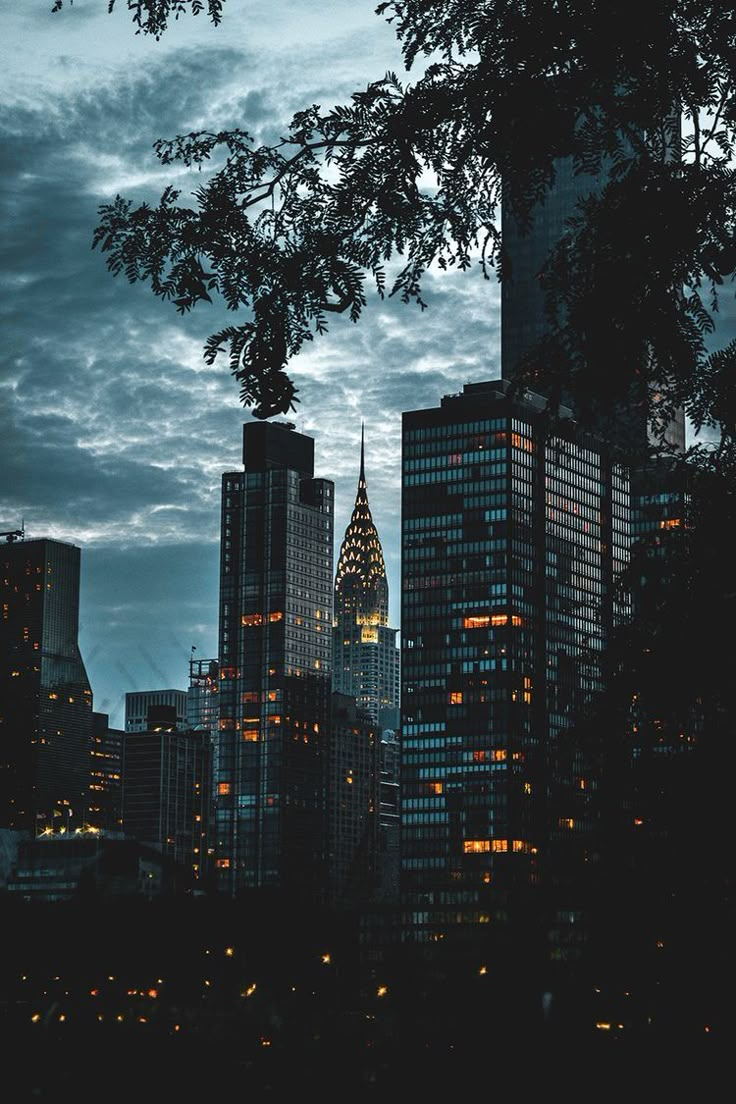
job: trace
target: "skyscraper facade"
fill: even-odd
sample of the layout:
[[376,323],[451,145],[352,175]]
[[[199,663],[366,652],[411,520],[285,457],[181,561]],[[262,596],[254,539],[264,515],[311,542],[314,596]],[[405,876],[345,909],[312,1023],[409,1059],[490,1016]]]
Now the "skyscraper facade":
[[209,731],[177,728],[174,706],[152,706],[146,730],[125,733],[123,744],[122,769],[122,827],[126,835],[154,847],[171,860],[181,875],[180,884],[185,886],[206,880],[209,862],[208,847],[212,800],[211,772],[212,744]]
[[342,542],[335,578],[334,611],[334,666],[333,683],[335,691],[355,698],[360,709],[366,710],[375,725],[382,725],[382,717],[399,706],[400,654],[396,646],[397,630],[389,627],[389,592],[382,546],[370,509],[365,474],[364,438],[362,433],[359,479],[353,511]]
[[214,734],[217,730],[219,718],[219,662],[215,659],[198,659],[190,658],[190,665],[189,687],[187,691],[187,724],[193,728],[207,728]]
[[[511,380],[518,376],[524,355],[545,335],[548,325],[541,275],[545,262],[566,231],[568,220],[578,212],[578,204],[587,197],[599,195],[608,180],[606,162],[598,173],[576,172],[572,157],[559,159],[554,163],[555,179],[542,200],[532,208],[528,227],[522,227],[506,207],[502,209],[502,241],[507,260],[507,272],[502,282],[501,343],[502,377]],[[638,450],[644,448],[650,437],[645,411],[628,407],[621,410],[604,426],[590,428],[615,434],[619,444]],[[680,454],[685,448],[685,413],[681,408],[667,427],[665,439]],[[664,156],[668,158],[677,147],[678,123],[673,119],[670,137],[671,149],[665,149]],[[572,397],[568,394],[564,400],[573,405]]]
[[0,768],[0,826],[35,832],[50,824],[71,827],[83,826],[87,815],[92,739],[92,693],[78,644],[80,551],[76,546],[49,539],[11,541],[0,545]]
[[326,887],[325,779],[332,671],[333,482],[314,476],[314,440],[285,423],[251,422],[244,426],[244,471],[225,473],[222,484],[219,646],[220,668],[220,716],[216,755],[216,861],[219,887],[229,893],[252,889],[282,890],[307,900],[319,899]]
[[443,398],[439,407],[403,414],[402,479],[402,653],[401,880],[404,936],[415,942],[473,942],[523,917],[544,885],[545,865],[553,832],[585,832],[585,804],[576,799],[574,816],[565,805],[570,794],[589,794],[588,765],[581,754],[560,757],[560,735],[569,727],[573,709],[596,693],[602,685],[602,652],[613,621],[626,612],[615,603],[611,582],[627,556],[629,497],[627,475],[613,466],[596,440],[580,433],[572,423],[551,433],[542,398],[511,398],[506,381],[466,385],[462,393]]
[[358,707],[354,697],[335,692],[332,697],[326,800],[328,827],[328,865],[329,899],[336,904],[355,904],[369,900],[377,885],[378,868],[379,812],[379,741],[377,729],[366,712]]
[[90,771],[88,824],[92,827],[107,832],[120,832],[122,827],[121,810],[122,776],[122,762],[124,731],[109,727],[109,714],[93,712],[92,741]]

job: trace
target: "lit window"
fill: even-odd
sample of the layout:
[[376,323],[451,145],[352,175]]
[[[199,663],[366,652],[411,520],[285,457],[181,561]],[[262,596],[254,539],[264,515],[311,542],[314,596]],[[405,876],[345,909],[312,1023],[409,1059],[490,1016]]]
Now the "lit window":
[[241,622],[243,626],[249,627],[262,625],[263,621],[263,616],[259,613],[255,613],[251,614],[246,614],[242,615]]
[[283,618],[283,612],[279,611],[276,611],[269,613],[269,622],[280,622]]
[[462,704],[463,700],[463,691],[450,691],[448,698],[449,704],[453,705],[456,704]]
[[463,847],[464,853],[470,853],[487,852],[491,850],[491,841],[486,839],[484,840],[465,840],[463,843]]
[[491,622],[490,616],[486,615],[469,615],[464,617],[464,621],[463,623],[465,628],[484,628],[489,626]]
[[227,795],[231,793],[231,783],[227,782],[220,782],[218,785],[218,794],[223,795]]

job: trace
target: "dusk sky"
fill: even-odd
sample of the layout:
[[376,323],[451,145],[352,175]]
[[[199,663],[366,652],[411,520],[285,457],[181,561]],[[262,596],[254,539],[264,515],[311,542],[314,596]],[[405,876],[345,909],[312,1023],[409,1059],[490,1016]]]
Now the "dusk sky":
[[[82,548],[81,646],[98,711],[108,712],[112,726],[123,727],[125,691],[187,686],[190,648],[202,659],[217,655],[220,474],[241,467],[242,424],[252,416],[242,406],[226,361],[206,366],[201,351],[208,334],[237,317],[216,304],[183,317],[142,285],[109,276],[103,255],[90,249],[98,206],[117,195],[156,202],[167,183],[176,183],[185,204],[199,181],[198,172],[159,166],[151,146],[156,139],[200,129],[245,128],[261,143],[278,139],[295,111],[314,102],[326,108],[390,70],[404,70],[392,28],[374,14],[375,0],[283,0],[277,6],[252,0],[229,0],[219,29],[204,17],[183,17],[158,41],[136,34],[124,3],[110,16],[106,0],[79,0],[52,15],[52,0],[23,0],[3,12],[2,221],[3,402],[0,411],[0,531],[25,526],[26,538],[52,537]],[[367,489],[388,565],[392,625],[399,625],[400,412],[433,405],[465,383],[499,376],[500,294],[477,272],[427,277],[427,311],[372,297],[359,325],[336,317],[327,336],[312,343],[288,366],[302,399],[290,421],[315,439],[315,473],[336,483],[335,558],[350,514],[357,484],[361,419],[365,420]],[[730,333],[734,305],[730,296],[723,315]]]

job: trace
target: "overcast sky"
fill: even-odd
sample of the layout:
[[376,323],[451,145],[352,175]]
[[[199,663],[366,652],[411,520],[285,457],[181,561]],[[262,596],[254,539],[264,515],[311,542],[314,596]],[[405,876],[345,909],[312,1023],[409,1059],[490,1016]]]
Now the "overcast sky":
[[[180,19],[158,43],[135,32],[125,7],[107,16],[107,0],[80,0],[51,15],[51,0],[26,0],[3,10],[2,176],[3,402],[0,411],[0,531],[25,525],[27,538],[49,536],[82,548],[81,645],[97,708],[122,728],[125,691],[187,686],[190,649],[200,658],[216,656],[220,476],[241,466],[242,423],[249,418],[225,362],[208,368],[201,357],[207,335],[235,317],[216,307],[198,308],[185,320],[141,286],[108,275],[102,255],[90,248],[98,205],[116,196],[156,201],[165,185],[175,179],[185,203],[198,174],[160,168],[151,148],[155,139],[202,128],[244,127],[260,141],[281,133],[295,111],[313,102],[328,107],[389,70],[404,71],[392,28],[374,14],[374,0],[283,0],[278,4],[229,0],[219,29],[201,17]],[[359,326],[342,319],[290,365],[302,401],[292,418],[298,430],[315,437],[315,474],[336,481],[335,555],[351,512],[357,482],[361,418],[366,420],[367,489],[388,564],[392,625],[399,625],[400,412],[433,404],[468,381],[498,376],[499,299],[497,286],[474,274],[427,281],[428,311],[373,299]]]
[[[235,317],[218,307],[198,308],[184,319],[147,289],[108,275],[102,255],[89,249],[99,205],[119,194],[154,203],[167,183],[176,182],[186,203],[198,174],[159,166],[151,147],[156,139],[203,128],[243,127],[259,141],[274,140],[297,110],[314,102],[326,108],[390,69],[402,74],[401,56],[390,26],[374,14],[375,0],[229,0],[219,29],[202,16],[181,18],[159,42],[136,34],[124,5],[108,16],[106,0],[80,0],[51,15],[52,0],[5,4],[2,43],[2,227],[3,402],[0,408],[0,531],[25,526],[27,538],[49,536],[82,547],[81,645],[97,708],[122,728],[125,691],[187,686],[190,649],[201,659],[216,656],[220,476],[241,466],[242,423],[249,419],[225,362],[206,367],[201,350],[207,335]],[[392,625],[399,625],[400,424],[402,411],[433,405],[465,383],[499,376],[499,287],[476,274],[429,277],[425,291],[428,311],[373,299],[359,326],[340,318],[289,366],[302,400],[293,419],[298,430],[315,437],[316,474],[336,481],[335,556],[350,515],[357,483],[361,418],[365,420],[367,489],[388,564]]]

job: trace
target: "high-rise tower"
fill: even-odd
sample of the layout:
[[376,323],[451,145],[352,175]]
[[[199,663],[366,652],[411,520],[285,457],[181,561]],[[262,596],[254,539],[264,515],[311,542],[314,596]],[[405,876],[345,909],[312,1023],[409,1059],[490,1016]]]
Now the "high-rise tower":
[[396,629],[389,628],[389,592],[382,546],[370,509],[365,474],[364,433],[362,429],[359,479],[353,511],[342,542],[335,578],[334,609],[334,666],[333,683],[335,691],[355,698],[359,707],[368,713],[374,724],[383,727],[384,718],[399,705],[399,653],[396,647]]
[[0,586],[2,608],[0,619],[0,826],[35,831],[47,825],[69,828],[84,825],[87,815],[92,739],[92,693],[78,644],[80,551],[76,546],[49,539],[11,541],[0,545]]
[[594,782],[585,755],[562,739],[577,707],[602,687],[602,652],[615,617],[625,612],[614,602],[612,579],[625,562],[628,545],[628,481],[606,456],[599,443],[573,426],[551,433],[542,398],[512,399],[506,381],[466,385],[461,394],[444,397],[440,406],[403,414],[402,483],[402,659],[401,872],[404,932],[412,942],[475,945],[540,915],[541,892],[548,889],[550,846],[561,852],[560,833],[572,842],[588,832]]
[[220,661],[220,716],[216,753],[216,862],[219,888],[232,893],[242,889],[275,889],[309,900],[319,899],[325,888],[325,802],[326,750],[329,728],[332,664],[333,482],[314,477],[314,441],[286,423],[251,422],[244,425],[244,471],[225,473],[222,482],[219,657]]
[[[503,378],[511,380],[518,376],[524,355],[542,338],[548,326],[541,276],[545,262],[566,231],[568,220],[577,213],[579,204],[587,197],[599,195],[608,180],[605,162],[598,173],[575,172],[572,157],[558,159],[554,164],[555,178],[542,200],[531,209],[528,227],[523,230],[506,208],[502,208],[502,237],[509,270],[502,283],[501,340],[501,361]],[[615,433],[619,443],[628,445],[638,452],[650,438],[645,411],[628,408],[620,410],[606,426],[590,427],[602,434]],[[685,447],[685,412],[680,409],[668,426],[665,439],[681,454]],[[672,119],[670,138],[662,156],[669,158],[677,148],[678,122]],[[574,398],[567,394],[564,399],[574,408]]]

